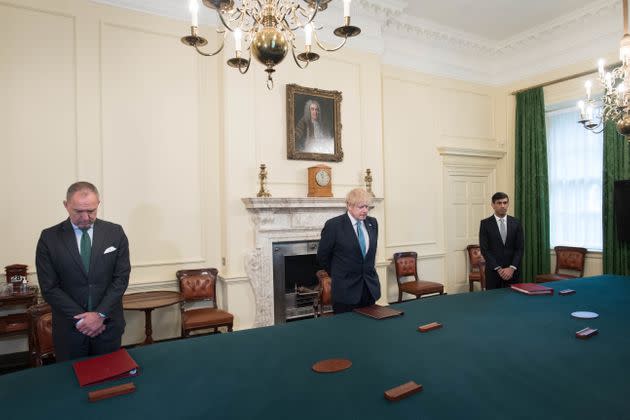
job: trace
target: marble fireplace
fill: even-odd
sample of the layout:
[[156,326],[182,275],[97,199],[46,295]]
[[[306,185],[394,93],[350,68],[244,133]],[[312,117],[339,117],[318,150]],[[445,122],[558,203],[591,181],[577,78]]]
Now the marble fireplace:
[[278,316],[274,303],[274,246],[278,248],[287,243],[304,243],[307,247],[311,247],[319,241],[321,230],[326,220],[343,213],[346,207],[344,198],[243,198],[242,200],[250,215],[254,226],[255,240],[254,248],[246,257],[245,266],[247,274],[251,282],[256,302],[255,323],[256,327],[273,325]]

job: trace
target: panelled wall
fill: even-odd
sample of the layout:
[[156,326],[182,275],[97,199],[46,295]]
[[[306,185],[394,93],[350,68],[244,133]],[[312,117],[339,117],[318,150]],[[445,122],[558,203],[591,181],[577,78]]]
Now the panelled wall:
[[[185,28],[182,23],[82,1],[20,1],[0,2],[0,81],[3,99],[0,103],[0,154],[5,162],[0,169],[2,202],[2,235],[5,239],[0,246],[0,264],[23,263],[29,265],[30,279],[36,281],[34,251],[41,229],[59,222],[67,216],[62,205],[66,186],[78,179],[93,181],[101,190],[99,217],[122,224],[130,240],[133,270],[129,292],[176,287],[174,273],[178,268],[219,265],[221,259],[220,154],[220,105],[218,91],[222,76],[215,61],[200,60],[181,45],[179,39]],[[178,308],[171,307],[154,312],[157,339],[179,334]],[[143,337],[143,313],[128,312],[125,342],[137,342]]]
[[[384,238],[387,258],[396,252],[411,250],[419,253],[419,272],[423,279],[443,281],[449,294],[468,290],[466,271],[467,267],[466,245],[478,243],[479,220],[491,213],[489,197],[497,187],[509,192],[511,184],[505,175],[506,138],[504,113],[505,104],[498,90],[461,82],[433,77],[386,66],[383,72],[383,89],[385,216],[387,231]],[[397,293],[396,284],[390,273],[389,292],[390,302]]]
[[[30,280],[36,282],[34,252],[40,230],[66,218],[62,203],[65,188],[78,178],[92,181],[102,190],[101,218],[122,224],[129,236],[132,264],[129,292],[176,288],[175,271],[182,268],[215,267],[220,271],[219,305],[235,314],[235,329],[249,328],[254,324],[255,300],[245,269],[245,258],[254,248],[253,225],[241,199],[257,194],[259,164],[268,165],[268,187],[274,197],[305,197],[307,168],[318,162],[286,159],[286,83],[341,91],[343,162],[331,163],[334,196],[342,197],[353,187],[362,186],[366,168],[373,170],[375,195],[386,199],[372,211],[381,223],[377,261],[384,292],[381,303],[397,299],[396,285],[390,260],[394,251],[417,250],[422,278],[445,282],[449,294],[466,290],[464,246],[477,241],[479,219],[490,213],[489,196],[496,188],[512,193],[511,168],[512,153],[506,129],[508,98],[497,89],[429,76],[382,65],[379,56],[347,49],[326,55],[305,70],[299,70],[289,60],[278,67],[272,92],[265,87],[266,72],[256,63],[245,76],[224,65],[225,57],[203,58],[181,44],[178,38],[189,31],[187,23],[78,0],[0,0],[0,91],[4,92],[0,107],[0,191],[2,202],[0,264],[28,263]],[[161,339],[179,335],[179,314],[175,306],[153,312],[154,338]],[[144,318],[141,313],[126,312],[128,327],[122,342],[129,344],[142,340]],[[0,340],[0,354],[24,350],[25,339]]]

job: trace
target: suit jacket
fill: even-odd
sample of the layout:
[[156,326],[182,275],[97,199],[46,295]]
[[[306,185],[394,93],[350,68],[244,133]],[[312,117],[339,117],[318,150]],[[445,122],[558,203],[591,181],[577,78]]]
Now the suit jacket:
[[494,215],[493,215],[481,221],[479,235],[479,240],[481,252],[486,261],[486,274],[489,275],[495,273],[495,267],[508,267],[511,265],[517,268],[517,273],[520,272],[520,266],[524,248],[524,236],[522,227],[519,220],[508,215],[507,218],[507,236],[505,245],[501,238],[498,226]]
[[369,249],[364,259],[362,254],[355,229],[347,213],[345,213],[327,221],[322,231],[317,254],[317,259],[320,266],[330,274],[332,281],[332,302],[348,304],[357,304],[361,298],[364,281],[374,300],[380,299],[380,285],[378,276],[375,269],[375,258],[378,236],[378,224],[376,219],[368,216],[365,221],[365,225],[369,238]]
[[[128,240],[121,226],[98,219],[94,223],[89,275],[85,270],[82,263],[75,234],[69,218],[59,224],[42,231],[37,247],[36,256],[36,263],[39,284],[44,298],[52,307],[53,319],[53,335],[59,338],[59,334],[75,329],[75,315],[88,311],[88,297],[91,293],[92,311],[106,314],[111,319],[107,329],[123,332],[125,324],[122,305],[122,297],[128,285],[130,266]],[[104,252],[112,247],[116,249],[107,253]]]

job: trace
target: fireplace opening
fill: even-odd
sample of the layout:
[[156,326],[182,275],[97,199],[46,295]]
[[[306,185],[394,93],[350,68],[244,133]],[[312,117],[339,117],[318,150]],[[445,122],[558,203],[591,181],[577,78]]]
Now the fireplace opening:
[[274,323],[278,324],[301,319],[309,318],[314,316],[314,302],[317,296],[319,283],[316,274],[320,268],[316,260],[318,241],[313,241],[274,243],[273,248],[274,296]]
[[315,288],[318,284],[318,280],[315,273],[320,269],[316,261],[316,254],[306,254],[308,255],[285,256],[285,292],[290,293],[296,291],[300,288]]

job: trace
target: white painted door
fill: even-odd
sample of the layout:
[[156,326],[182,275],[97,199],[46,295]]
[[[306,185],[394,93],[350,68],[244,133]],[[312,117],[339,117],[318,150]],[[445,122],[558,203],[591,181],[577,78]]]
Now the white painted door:
[[489,202],[490,197],[494,192],[494,171],[474,169],[467,171],[460,167],[457,171],[446,171],[445,185],[447,190],[445,195],[446,199],[446,205],[447,265],[448,280],[447,289],[449,293],[468,292],[468,260],[466,248],[468,244],[478,244],[479,225],[482,218],[486,218],[490,210]]

